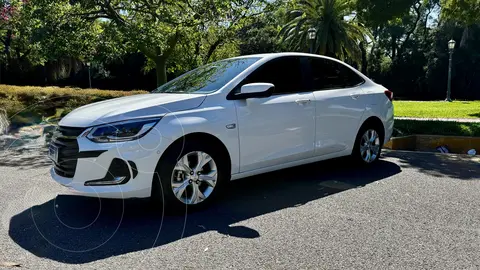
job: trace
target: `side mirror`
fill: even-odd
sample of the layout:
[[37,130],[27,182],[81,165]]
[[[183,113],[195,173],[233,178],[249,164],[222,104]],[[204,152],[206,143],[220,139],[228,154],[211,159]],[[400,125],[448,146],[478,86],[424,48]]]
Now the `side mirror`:
[[241,87],[240,91],[241,92],[234,95],[233,98],[237,100],[242,99],[255,98],[259,98],[270,97],[272,94],[275,87],[273,84],[269,83],[249,83],[251,84],[246,84]]

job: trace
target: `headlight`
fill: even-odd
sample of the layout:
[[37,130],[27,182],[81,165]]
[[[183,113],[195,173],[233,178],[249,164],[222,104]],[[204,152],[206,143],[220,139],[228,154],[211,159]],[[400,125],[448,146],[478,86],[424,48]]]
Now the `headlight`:
[[154,118],[156,119],[140,120],[133,120],[113,123],[111,124],[107,124],[90,128],[86,133],[84,133],[87,138],[95,142],[101,143],[114,142],[121,142],[134,140],[140,138],[146,134],[159,122],[160,118]]

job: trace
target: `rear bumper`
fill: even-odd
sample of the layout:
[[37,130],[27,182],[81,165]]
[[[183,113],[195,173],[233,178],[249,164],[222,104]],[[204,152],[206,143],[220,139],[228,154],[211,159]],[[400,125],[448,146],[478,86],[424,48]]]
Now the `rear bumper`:
[[384,144],[385,144],[390,141],[391,138],[393,134],[394,126],[394,107],[392,103],[390,101],[390,106],[388,106],[387,111],[387,115],[384,121],[385,133]]

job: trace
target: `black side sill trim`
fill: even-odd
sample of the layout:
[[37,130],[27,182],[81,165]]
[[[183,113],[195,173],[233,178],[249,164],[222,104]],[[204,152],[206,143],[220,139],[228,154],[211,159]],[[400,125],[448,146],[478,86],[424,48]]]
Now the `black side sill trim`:
[[98,150],[94,151],[89,151],[79,152],[77,155],[78,158],[94,158],[99,156],[103,153],[108,151],[106,150]]

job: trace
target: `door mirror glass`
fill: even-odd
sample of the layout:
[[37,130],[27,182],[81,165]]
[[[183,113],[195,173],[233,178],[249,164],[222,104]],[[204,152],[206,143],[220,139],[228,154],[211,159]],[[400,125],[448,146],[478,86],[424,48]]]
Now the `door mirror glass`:
[[235,94],[233,98],[234,99],[239,99],[258,98],[262,98],[271,96],[275,87],[274,84],[268,83],[250,83],[242,86],[240,90],[240,93]]

